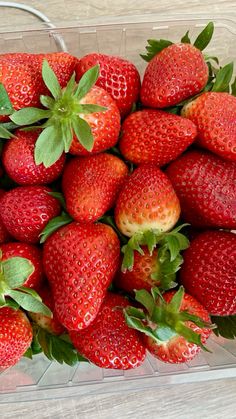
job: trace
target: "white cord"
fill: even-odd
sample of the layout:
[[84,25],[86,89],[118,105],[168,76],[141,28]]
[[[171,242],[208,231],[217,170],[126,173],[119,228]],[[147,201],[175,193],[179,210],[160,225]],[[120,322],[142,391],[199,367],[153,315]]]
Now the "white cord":
[[[47,24],[47,26],[53,29],[56,29],[55,25],[53,25],[48,17],[38,10],[32,7],[25,4],[21,4],[16,2],[10,2],[0,1],[0,7],[6,7],[19,9],[27,12],[39,18],[39,19]],[[57,45],[60,49],[61,50],[66,52],[67,51],[67,47],[61,35],[60,35],[53,33],[53,36]]]

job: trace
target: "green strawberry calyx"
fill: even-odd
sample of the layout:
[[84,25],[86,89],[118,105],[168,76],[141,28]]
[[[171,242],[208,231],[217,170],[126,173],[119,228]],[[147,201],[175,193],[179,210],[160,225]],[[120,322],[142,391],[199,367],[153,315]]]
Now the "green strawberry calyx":
[[31,311],[37,313],[41,313],[50,317],[52,316],[52,314],[48,307],[43,303],[40,297],[35,290],[24,286],[25,282],[34,271],[34,267],[28,259],[20,257],[13,257],[6,260],[2,260],[2,255],[1,253],[0,268],[0,307],[9,306],[16,308],[20,307],[27,311]]
[[152,279],[157,282],[162,290],[167,290],[176,286],[175,277],[176,279],[176,273],[180,268],[181,264],[183,263],[183,259],[180,253],[183,250],[187,249],[189,246],[189,241],[185,235],[179,232],[180,230],[189,224],[183,224],[168,232],[163,233],[156,230],[149,230],[142,232],[135,233],[130,239],[127,244],[124,245],[121,250],[124,255],[121,271],[125,272],[127,270],[132,271],[134,263],[134,252],[136,251],[143,255],[143,250],[141,246],[147,246],[151,256],[154,250],[157,246],[158,252],[157,259],[158,257],[157,271],[152,274]]
[[[104,112],[108,109],[96,104],[83,104],[83,99],[95,84],[99,75],[99,66],[97,65],[91,68],[83,75],[78,84],[75,81],[75,74],[73,74],[66,87],[62,89],[54,72],[45,59],[42,66],[42,77],[44,82],[52,96],[40,95],[40,101],[44,109],[32,107],[24,108],[12,114],[10,118],[14,123],[20,126],[25,126],[32,125],[27,129],[43,128],[36,142],[34,157],[37,165],[43,163],[45,167],[49,167],[59,159],[63,152],[68,152],[70,148],[74,135],[82,146],[88,151],[93,150],[94,140],[91,127],[83,117],[87,114]],[[40,125],[32,126],[40,121],[45,121]]]
[[143,333],[151,338],[159,344],[166,343],[174,337],[182,336],[189,342],[197,345],[206,351],[210,351],[202,344],[200,334],[192,330],[192,328],[187,326],[185,322],[192,322],[200,328],[208,328],[212,329],[216,326],[204,321],[199,317],[186,311],[181,311],[181,307],[184,296],[184,289],[182,286],[176,292],[169,303],[166,302],[161,293],[157,287],[152,288],[150,293],[144,289],[136,291],[135,299],[139,303],[143,305],[146,309],[141,309],[129,306],[124,309],[125,320],[129,327],[133,328]]

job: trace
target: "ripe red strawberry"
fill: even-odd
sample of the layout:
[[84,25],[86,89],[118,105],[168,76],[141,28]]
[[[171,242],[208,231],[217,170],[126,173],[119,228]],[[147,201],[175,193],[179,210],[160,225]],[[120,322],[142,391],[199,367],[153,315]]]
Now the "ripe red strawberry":
[[[137,309],[131,306],[125,310],[127,324],[143,332],[143,341],[146,348],[157,358],[168,363],[183,363],[192,360],[199,352],[210,335],[211,331],[210,319],[208,314],[204,307],[192,296],[184,292],[182,287],[177,291],[168,291],[161,298],[154,287],[151,294],[144,290],[136,291],[136,297],[137,301],[145,306],[145,310]],[[134,321],[139,318],[139,322]]]
[[142,255],[136,251],[134,253],[134,261],[132,270],[127,270],[124,272],[118,270],[115,280],[116,286],[121,289],[133,294],[134,290],[145,289],[149,292],[154,285],[159,286],[161,282],[157,280],[152,277],[158,275],[158,271],[160,270],[160,265],[158,259],[158,250],[154,249],[153,253],[151,254],[146,246],[143,246],[142,249],[144,253]]
[[185,120],[179,116],[158,110],[145,109],[131,114],[126,118],[122,126],[122,136],[119,145],[121,152],[126,159],[136,164],[152,162],[160,166],[162,166],[179,156],[194,140],[197,134],[196,126],[189,121]]
[[36,165],[34,158],[34,152],[35,144],[40,133],[40,130],[25,132],[27,131],[16,130],[13,138],[7,141],[4,147],[2,157],[2,162],[5,170],[10,178],[20,185],[34,185],[47,184],[52,182],[58,178],[62,172],[65,160],[65,154],[63,153],[59,159],[51,166],[47,168],[42,164]]
[[183,218],[195,227],[203,227],[236,228],[236,163],[224,161],[218,157],[206,152],[200,151],[190,151],[180,157],[175,161],[171,163],[167,169],[167,173],[180,200]]
[[9,232],[15,239],[29,243],[37,243],[39,240],[39,236],[42,231],[49,221],[51,219],[60,214],[60,205],[57,199],[48,194],[52,189],[44,186],[22,186],[13,189],[7,192],[0,201],[0,211],[3,223]]
[[32,328],[29,321],[26,316],[23,312],[19,310],[15,310],[9,307],[2,307],[0,310],[0,371],[10,367],[16,364],[24,354],[30,345],[33,337]]
[[202,52],[191,44],[180,43],[178,44],[173,44],[165,48],[153,58],[148,65],[145,72],[141,88],[141,100],[143,105],[156,108],[163,108],[172,106],[181,102],[184,100],[197,94],[205,87],[208,79],[208,67],[205,61]]
[[1,262],[15,257],[21,257],[29,260],[33,266],[34,270],[32,274],[26,280],[23,285],[31,288],[38,289],[42,282],[43,278],[43,272],[42,259],[41,250],[35,246],[27,243],[11,242],[13,243],[2,244],[0,247],[0,252],[2,252]]
[[86,71],[94,65],[99,64],[100,68],[100,74],[98,79],[96,85],[106,90],[112,97],[115,100],[122,117],[128,114],[131,110],[133,105],[138,99],[140,87],[140,77],[137,68],[131,62],[120,57],[95,53],[90,53],[79,59],[76,69],[77,80],[79,80]]
[[180,273],[181,280],[187,291],[197,299],[207,310],[210,314],[223,316],[236,314],[236,235],[228,232],[218,231],[206,231],[195,238],[191,243],[190,248],[184,252],[184,263]]
[[141,341],[140,336],[137,331],[133,330],[127,326],[121,307],[127,307],[128,301],[122,296],[113,294],[108,292],[104,300],[100,310],[94,322],[84,330],[78,332],[74,331],[70,332],[70,336],[73,343],[77,350],[91,362],[102,368],[108,368],[125,370],[137,367],[142,364],[145,358],[145,349]]
[[96,317],[101,305],[108,287],[118,267],[120,252],[120,246],[118,238],[116,234],[112,228],[104,224],[81,224],[74,222],[61,228],[48,238],[44,246],[43,258],[45,271],[52,288],[55,304],[55,310],[59,320],[68,330],[80,330],[86,328]]
[[[0,83],[2,83],[5,88],[7,92],[13,108],[16,110],[31,106],[35,107],[40,105],[40,93],[43,89],[43,83],[42,78],[38,71],[37,72],[37,67],[31,66],[28,61],[26,62],[13,62],[0,57]],[[0,116],[0,120],[6,120],[5,116]]]
[[191,120],[195,123],[198,129],[198,144],[203,147],[206,148],[227,160],[236,161],[236,98],[228,93],[216,92],[206,92],[193,101],[186,105],[182,110],[182,115]]
[[75,135],[74,135],[70,149],[70,153],[76,155],[85,156],[94,153],[98,153],[112,147],[117,143],[120,129],[120,114],[115,102],[109,94],[102,88],[94,86],[80,102],[83,105],[90,104],[102,106],[108,109],[104,112],[98,112],[80,115],[88,123],[92,131],[94,142],[93,148],[89,151],[87,151]]
[[[5,243],[11,240],[11,237],[4,224],[3,223],[1,216],[1,210],[0,213],[0,244]],[[0,189],[0,201],[3,196],[4,196],[5,192],[4,190]]]
[[71,159],[65,168],[63,175],[62,185],[66,202],[66,207],[68,212],[76,221],[83,222],[91,222],[95,221],[99,218],[115,204],[115,200],[128,172],[128,168],[122,160],[115,156],[105,153],[101,154],[82,158],[77,158]]
[[30,316],[31,318],[37,325],[46,330],[50,333],[56,335],[61,335],[65,330],[63,326],[60,323],[55,312],[55,305],[51,289],[50,290],[49,284],[45,283],[39,290],[38,293],[42,299],[43,303],[50,309],[54,316],[50,317],[49,317],[41,313],[34,313],[30,312]]
[[179,202],[171,183],[165,174],[153,164],[144,164],[137,168],[126,181],[118,197],[115,210],[115,220],[118,227],[122,233],[129,237],[137,233],[141,233],[147,230],[158,230],[164,232],[169,230],[177,223],[180,213],[180,207]]

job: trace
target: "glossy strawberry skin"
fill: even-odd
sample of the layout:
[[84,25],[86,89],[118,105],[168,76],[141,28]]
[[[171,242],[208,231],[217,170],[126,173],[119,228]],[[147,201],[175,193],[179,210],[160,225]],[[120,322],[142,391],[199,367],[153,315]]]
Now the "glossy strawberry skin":
[[228,232],[218,231],[207,231],[198,235],[191,243],[189,248],[184,252],[184,263],[180,272],[180,278],[187,292],[194,296],[207,310],[211,314],[220,316],[236,314],[236,235]]
[[141,101],[144,106],[159,108],[169,107],[179,103],[188,98],[197,94],[203,89],[207,82],[208,78],[208,68],[201,51],[192,45],[179,43],[181,44],[173,44],[164,49],[149,62],[145,72],[141,88]]
[[39,242],[39,235],[50,220],[51,219],[59,215],[60,211],[60,205],[57,199],[48,194],[52,192],[50,188],[43,186],[20,186],[7,192],[0,201],[0,211],[3,223],[11,235],[17,240],[29,243],[35,243]]
[[2,307],[0,310],[0,372],[16,364],[24,354],[30,345],[33,337],[32,328],[29,321],[26,316],[23,312],[19,310],[15,310],[9,307]]
[[171,181],[180,201],[182,211],[182,215],[185,221],[190,223],[195,227],[205,227],[228,228],[232,229],[236,228],[236,163],[224,161],[218,157],[204,151],[196,151],[190,151],[180,157],[175,161],[171,163],[167,169],[167,174]]
[[120,129],[120,114],[115,102],[109,94],[102,88],[94,86],[79,103],[84,104],[96,104],[107,108],[107,111],[88,114],[83,114],[83,119],[90,125],[94,139],[94,146],[90,152],[83,147],[74,135],[70,149],[70,153],[74,155],[84,156],[101,152],[112,147],[117,143]]
[[117,200],[115,210],[115,220],[118,227],[122,233],[130,237],[135,233],[151,229],[166,231],[170,230],[177,223],[180,213],[180,208],[179,201],[171,184],[168,178],[159,168],[152,164],[144,164],[136,168],[126,181],[123,186]]
[[183,118],[163,111],[150,109],[144,109],[144,110],[132,113],[124,120],[122,127],[122,136],[119,145],[122,155],[128,160],[136,164],[152,162],[159,166],[163,166],[180,155],[194,140],[197,134],[196,126]]
[[132,106],[138,99],[140,87],[140,77],[138,71],[134,65],[134,64],[120,57],[95,53],[94,53],[83,56],[78,62],[76,69],[77,82],[87,70],[97,64],[100,66],[100,72],[99,77],[96,83],[97,86],[101,87],[109,93],[116,102],[121,115],[123,117],[131,111]]
[[108,292],[104,300],[100,310],[94,322],[86,329],[79,332],[70,332],[71,339],[74,345],[79,352],[93,363],[102,368],[107,368],[125,370],[137,367],[142,364],[145,358],[145,350],[138,332],[128,327],[125,321],[124,315],[121,308],[126,307],[129,303],[124,297]]
[[191,120],[195,123],[198,129],[198,144],[203,147],[209,150],[225,159],[236,162],[236,98],[228,93],[216,92],[206,92],[185,106],[182,111],[182,115]]
[[115,203],[116,198],[123,183],[128,173],[128,168],[122,160],[115,156],[105,153],[87,157],[71,159],[66,166],[63,174],[62,185],[64,194],[66,201],[66,207],[68,212],[76,221],[83,222],[93,222],[105,214]]
[[[4,224],[3,223],[1,216],[1,211],[0,214],[0,244],[6,243],[10,241],[11,239],[10,233],[7,230]],[[6,192],[4,190],[0,189],[0,201]]]
[[[43,83],[42,78],[35,67],[25,62],[14,62],[0,58],[0,81],[4,86],[7,92],[12,105],[15,110],[21,109],[25,107],[33,106],[36,107],[40,106],[40,102],[39,97],[40,93],[43,89]],[[8,119],[9,118],[1,115],[0,122]]]
[[20,185],[35,185],[48,184],[56,180],[60,175],[63,169],[65,161],[65,153],[51,166],[47,168],[42,164],[36,165],[34,158],[34,152],[35,144],[40,133],[40,131],[33,131],[25,132],[20,130],[16,130],[13,138],[7,141],[4,147],[2,157],[2,162],[6,172],[10,178]]
[[157,258],[158,254],[158,250],[155,248],[151,256],[146,246],[143,246],[142,249],[144,253],[142,256],[138,251],[134,251],[134,262],[133,267],[131,271],[126,270],[126,272],[118,271],[116,277],[115,282],[117,287],[133,295],[135,289],[136,290],[145,289],[149,292],[153,286],[157,286],[159,285],[158,281],[155,281],[151,276],[159,271],[159,263]]
[[61,335],[64,331],[65,333],[65,328],[61,325],[57,317],[55,310],[55,305],[53,297],[52,292],[48,283],[44,283],[42,287],[38,290],[38,293],[42,299],[43,303],[50,309],[53,314],[51,318],[42,314],[43,313],[30,313],[31,318],[37,325],[51,333],[55,335]]
[[58,230],[58,231],[48,238],[44,246],[43,258],[45,271],[51,286],[55,302],[55,310],[59,320],[68,330],[80,330],[86,328],[95,318],[99,310],[105,295],[106,290],[113,278],[118,267],[120,252],[120,244],[117,236],[112,228],[104,224],[81,224],[74,222]]
[[[173,336],[169,341],[165,341],[158,343],[151,338],[143,334],[143,340],[146,347],[154,356],[164,362],[169,363],[175,364],[188,362],[192,360],[201,350],[200,346],[193,343],[187,342],[185,338],[179,335]],[[210,319],[208,314],[204,307],[193,297],[185,292],[180,310],[181,311],[187,310],[191,314],[193,314],[199,317],[206,322],[210,324]],[[211,334],[211,329],[205,328],[201,328],[193,323],[189,321],[185,322],[186,326],[190,327],[193,331],[201,335],[201,341],[203,345]],[[170,301],[174,295],[175,291],[171,291],[164,294],[164,297],[167,302],[171,302]]]
[[29,276],[23,285],[34,289],[38,289],[42,282],[43,278],[43,274],[42,257],[41,250],[35,246],[27,243],[17,242],[13,242],[9,243],[0,245],[0,250],[2,253],[2,261],[7,260],[11,258],[18,257],[26,258],[30,261],[34,268],[34,272]]

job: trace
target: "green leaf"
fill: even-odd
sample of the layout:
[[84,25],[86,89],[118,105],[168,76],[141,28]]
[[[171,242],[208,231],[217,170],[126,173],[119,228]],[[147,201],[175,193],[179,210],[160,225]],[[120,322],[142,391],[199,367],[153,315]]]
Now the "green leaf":
[[174,295],[171,300],[169,304],[168,303],[169,310],[175,313],[177,313],[179,312],[181,308],[182,302],[184,295],[184,288],[182,285],[177,292]]
[[61,88],[56,75],[52,69],[46,59],[43,61],[42,70],[42,74],[43,80],[45,84],[55,99],[58,99],[61,95]]
[[10,100],[7,92],[3,84],[1,82],[0,84],[0,115],[9,115],[14,111]]
[[122,272],[125,272],[128,268],[128,270],[132,270],[133,269],[134,261],[134,251],[128,244],[123,246],[122,246],[121,250],[124,254],[124,255],[121,268]]
[[13,137],[13,134],[6,129],[6,128],[1,125],[0,126],[0,138],[5,139],[9,139]]
[[47,118],[51,116],[51,111],[47,110],[45,110],[33,107],[27,107],[15,112],[10,116],[10,119],[16,124],[20,126],[33,124],[43,119]]
[[157,328],[153,330],[153,332],[158,340],[163,342],[168,341],[172,338],[178,334],[172,329],[172,328],[165,324],[159,323]]
[[152,296],[147,290],[143,289],[139,290],[138,289],[135,293],[135,299],[145,307],[148,312],[150,316],[152,316],[155,306],[155,302]]
[[194,46],[200,50],[204,50],[210,42],[212,38],[214,30],[214,24],[213,22],[209,22],[207,25],[200,34],[199,34],[194,43]]
[[[70,121],[63,121],[60,126],[62,139],[64,144],[64,150],[67,154],[69,152],[73,138],[72,122]],[[76,116],[76,120],[78,118],[77,114]]]
[[55,129],[54,126],[49,126],[43,130],[40,134],[36,142],[34,152],[35,161],[37,165],[43,163],[44,167],[49,167],[55,163],[59,159],[62,154],[64,150],[64,144],[62,140],[58,134],[58,130]]
[[236,96],[236,76],[232,84],[231,85],[231,94],[234,96]]
[[43,230],[41,234],[40,233],[41,238],[40,239],[40,243],[44,243],[49,236],[54,232],[56,231],[61,227],[68,224],[74,220],[67,214],[63,212],[62,213],[61,215],[50,220],[49,222]]
[[51,97],[46,95],[40,95],[40,101],[43,106],[49,109],[52,109],[53,108],[55,104],[55,100]]
[[28,287],[22,286],[18,288],[18,291],[21,291],[30,295],[36,299],[41,302],[42,300],[38,293],[33,289]]
[[86,114],[94,113],[99,112],[105,112],[107,109],[107,107],[102,106],[94,104],[81,104],[80,107],[81,109],[79,113]]
[[189,37],[189,29],[181,39],[181,43],[184,43],[191,44],[191,41]]
[[151,328],[143,324],[141,320],[138,318],[133,317],[128,315],[127,311],[124,308],[124,314],[126,322],[129,327],[139,331],[150,337],[154,339],[156,339],[156,338]]
[[35,269],[32,263],[28,259],[20,257],[13,257],[6,260],[2,261],[1,262],[1,266],[3,270],[3,273],[5,281],[9,287],[13,289],[22,286],[24,283],[30,276],[34,271]]
[[78,116],[76,119],[73,119],[72,124],[73,129],[77,138],[80,143],[87,151],[91,151],[93,148],[94,144],[94,140],[91,128],[89,124],[83,119]]
[[66,211],[66,204],[64,196],[61,192],[48,192],[49,195],[52,196],[58,200],[64,210]]
[[32,360],[33,358],[33,354],[32,349],[33,348],[29,347],[26,352],[25,352],[23,356]]
[[66,97],[70,98],[72,95],[73,97],[74,91],[77,85],[75,81],[76,75],[74,71],[69,81],[66,86],[63,90],[63,94],[65,98]]
[[148,46],[146,46],[147,53],[145,54],[140,54],[141,58],[148,62],[151,61],[152,58],[159,53],[164,49],[173,44],[172,43],[172,42],[168,40],[164,40],[162,39],[158,40],[152,39],[150,39],[146,42],[148,42]]
[[165,241],[168,245],[168,249],[170,252],[170,260],[171,262],[176,259],[176,258],[179,253],[180,249],[179,242],[176,236],[172,235],[168,236],[166,236]]
[[5,300],[6,307],[7,306],[13,308],[14,310],[18,310],[20,306],[15,301],[10,298],[7,297]]
[[150,254],[151,256],[156,245],[156,235],[153,230],[149,230],[145,232],[144,233],[144,240],[148,248]]
[[130,316],[133,317],[143,320],[147,319],[146,318],[146,316],[143,311],[137,308],[130,306],[129,306],[125,308],[126,313]]
[[40,301],[27,293],[15,290],[8,290],[8,295],[21,306],[24,310],[43,314],[50,317],[52,316],[52,314],[48,307],[46,306]]
[[233,66],[234,66],[233,62],[231,62],[219,70],[219,72],[217,73],[215,81],[213,86],[212,91],[217,92],[228,92],[229,90],[229,84],[231,80],[233,73]]
[[213,330],[214,332],[217,336],[221,336],[227,339],[232,339],[236,338],[236,315],[233,315],[229,316],[211,316],[211,319],[214,324],[218,327]]
[[78,84],[78,86],[75,92],[75,95],[79,101],[87,94],[96,82],[99,76],[99,73],[100,69],[99,65],[94,65],[96,66],[91,67],[88,71],[84,73],[80,80]]
[[53,361],[52,350],[52,342],[50,338],[50,335],[43,329],[39,328],[37,335],[38,342],[41,347],[43,352],[47,358],[51,361]]

